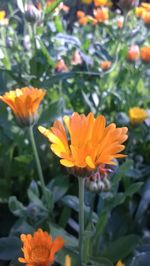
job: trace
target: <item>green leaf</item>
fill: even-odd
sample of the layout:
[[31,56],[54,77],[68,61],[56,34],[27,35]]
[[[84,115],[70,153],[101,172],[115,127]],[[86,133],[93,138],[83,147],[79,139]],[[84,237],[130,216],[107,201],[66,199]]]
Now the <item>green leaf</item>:
[[109,260],[107,258],[101,257],[96,257],[92,258],[92,261],[91,262],[93,266],[113,266],[113,263]]
[[6,260],[6,261],[14,259],[19,253],[21,249],[21,242],[19,238],[15,237],[3,237],[5,238],[0,238],[0,260]]
[[127,187],[127,191],[126,189],[125,193],[126,198],[128,195],[128,197],[132,197],[132,195],[136,193],[140,190],[142,185],[143,185],[143,182],[138,182],[136,183],[135,183],[130,186],[129,187],[128,189]]
[[62,1],[63,0],[55,0],[55,1],[51,3],[51,5],[46,8],[46,14],[48,14],[52,13],[55,9]]
[[74,248],[74,249],[78,247],[78,240],[74,237],[65,231],[63,228],[59,227],[58,226],[51,223],[50,226],[50,231],[53,237],[54,238],[55,238],[59,235],[64,239],[65,243],[65,247]]
[[127,257],[127,256],[133,252],[136,247],[140,242],[140,237],[136,235],[126,235],[128,236],[124,236],[108,244],[108,246],[102,253],[103,256],[108,258],[115,263],[117,261],[121,259],[123,259]]
[[57,177],[52,179],[52,180],[48,185],[48,187],[51,191],[53,195],[54,202],[56,202],[62,198],[69,188],[69,178],[65,176],[57,176]]
[[24,208],[24,205],[20,202],[19,202],[15,196],[11,196],[9,199],[9,202],[8,203],[10,211],[16,216],[22,217],[26,217],[27,213],[26,212],[27,210],[25,206]]

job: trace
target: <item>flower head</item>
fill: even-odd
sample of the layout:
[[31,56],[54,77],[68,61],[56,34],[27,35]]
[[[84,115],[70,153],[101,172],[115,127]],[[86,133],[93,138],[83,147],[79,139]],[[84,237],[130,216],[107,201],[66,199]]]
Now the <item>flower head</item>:
[[55,257],[55,253],[59,250],[64,246],[64,241],[59,235],[53,242],[51,237],[48,233],[43,231],[42,229],[38,229],[34,234],[33,236],[30,234],[27,235],[23,234],[21,236],[21,241],[23,242],[23,246],[22,250],[24,254],[24,258],[18,258],[19,262],[24,263],[25,263],[29,266],[35,266],[39,265],[44,266],[51,266],[54,261]]
[[97,22],[101,23],[105,22],[109,19],[109,15],[108,8],[102,7],[104,8],[99,8],[94,10],[94,16],[97,21]]
[[128,52],[128,56],[127,56],[129,61],[135,61],[139,59],[140,55],[140,50],[138,45],[133,45],[129,48]]
[[33,125],[37,118],[37,112],[39,105],[43,98],[45,94],[45,92],[43,89],[39,89],[35,88],[24,87],[24,88],[14,90],[7,92],[2,96],[0,96],[0,99],[8,105],[12,110],[16,117],[18,124],[22,126],[28,126]]
[[145,46],[141,48],[140,51],[141,58],[143,62],[148,63],[150,62],[150,46]]
[[110,68],[112,64],[111,61],[102,61],[100,64],[101,68],[105,71],[109,69]]
[[136,107],[131,108],[129,110],[129,114],[130,122],[133,124],[138,124],[144,122],[147,117],[148,116],[146,111],[142,108]]
[[106,120],[104,116],[100,115],[95,119],[93,113],[89,113],[86,117],[84,114],[73,113],[71,117],[64,116],[64,121],[70,135],[70,139],[68,140],[65,128],[61,122],[57,120],[51,128],[47,129],[41,126],[39,127],[39,131],[48,138],[51,143],[52,141],[51,149],[57,156],[61,158],[60,163],[68,168],[72,168],[82,170],[84,176],[85,171],[92,171],[96,169],[100,164],[113,164],[113,158],[120,158],[126,156],[119,153],[126,147],[122,144],[127,138],[127,133],[128,129],[125,127],[120,128],[116,128],[116,124],[112,123],[108,126],[106,126]]

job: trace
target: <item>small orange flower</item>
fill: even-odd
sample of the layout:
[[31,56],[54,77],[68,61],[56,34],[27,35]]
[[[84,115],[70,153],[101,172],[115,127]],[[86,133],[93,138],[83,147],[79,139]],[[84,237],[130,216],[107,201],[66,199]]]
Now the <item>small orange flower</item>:
[[6,92],[3,96],[0,96],[0,99],[8,105],[12,110],[16,117],[18,124],[22,126],[28,126],[33,125],[37,118],[37,112],[39,105],[43,98],[45,94],[45,91],[42,89],[33,88],[23,87],[25,88],[17,89],[13,91]]
[[79,10],[77,12],[77,17],[80,18],[81,18],[85,17],[85,13],[83,11]]
[[54,261],[55,257],[55,253],[61,249],[64,245],[64,240],[59,235],[53,242],[51,237],[48,233],[43,231],[42,229],[38,229],[34,234],[33,237],[31,234],[25,235],[26,234],[21,234],[21,239],[23,243],[23,247],[22,250],[24,254],[24,258],[18,258],[19,262],[24,263],[28,266],[39,266],[37,265],[46,266],[51,266]]
[[133,45],[129,48],[128,52],[128,56],[127,57],[129,61],[135,61],[139,59],[140,55],[140,50],[138,45]]
[[109,61],[102,61],[100,64],[101,68],[105,71],[109,69],[110,68],[112,63]]
[[94,12],[94,16],[97,21],[98,22],[102,23],[108,20],[109,18],[109,13],[107,8],[97,8],[99,9],[95,9]]
[[104,116],[100,115],[95,119],[93,113],[89,113],[86,117],[84,114],[80,115],[77,113],[73,113],[71,117],[65,116],[64,121],[69,132],[70,139],[68,140],[65,128],[61,122],[57,120],[49,130],[41,126],[38,128],[41,133],[48,138],[51,143],[52,141],[51,149],[57,156],[61,158],[60,163],[66,167],[79,169],[84,171],[85,170],[92,171],[96,169],[99,165],[104,164],[113,164],[113,159],[118,158],[125,157],[125,155],[118,153],[125,149],[125,146],[121,144],[127,139],[127,133],[128,129],[126,127],[120,128],[116,128],[116,125],[113,123],[106,127],[106,120]]
[[150,62],[150,46],[144,46],[146,47],[142,47],[140,50],[140,53],[142,61],[146,63]]
[[55,71],[59,73],[66,72],[68,71],[68,68],[63,59],[61,59],[56,63],[55,67]]
[[112,2],[108,0],[94,0],[94,3],[96,7],[104,6],[111,7],[112,6]]

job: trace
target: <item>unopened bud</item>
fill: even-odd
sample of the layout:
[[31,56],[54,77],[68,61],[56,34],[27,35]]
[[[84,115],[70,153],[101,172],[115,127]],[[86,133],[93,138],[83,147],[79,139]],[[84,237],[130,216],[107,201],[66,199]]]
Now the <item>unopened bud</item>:
[[41,11],[37,9],[34,5],[30,4],[28,5],[27,6],[25,13],[25,17],[27,21],[33,24],[39,22],[41,18]]

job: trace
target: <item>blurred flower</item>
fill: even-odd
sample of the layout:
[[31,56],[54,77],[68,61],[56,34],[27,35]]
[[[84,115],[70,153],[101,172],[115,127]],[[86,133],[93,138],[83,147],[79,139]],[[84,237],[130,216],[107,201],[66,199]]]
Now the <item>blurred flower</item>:
[[115,265],[118,266],[124,266],[126,265],[121,262],[123,261],[117,261],[119,262]]
[[94,9],[94,16],[98,23],[99,22],[101,23],[107,21],[109,19],[109,15],[108,8],[97,8],[99,9]]
[[135,61],[139,59],[140,57],[140,50],[138,45],[133,45],[129,48],[127,57],[129,61]]
[[103,61],[100,63],[100,67],[105,71],[109,69],[111,67],[112,63],[111,61]]
[[41,18],[41,11],[38,9],[32,4],[28,4],[25,8],[25,17],[27,21],[34,24],[35,23],[39,22]]
[[65,258],[65,265],[63,266],[71,266],[71,257],[68,255],[66,255]]
[[79,10],[77,12],[77,17],[80,18],[81,18],[85,17],[85,13],[83,11]]
[[53,241],[52,242],[52,238],[46,231],[45,233],[42,229],[38,229],[34,234],[33,236],[30,234],[24,235],[26,234],[21,234],[21,241],[23,242],[23,246],[22,250],[24,254],[24,258],[18,258],[19,262],[24,263],[26,263],[26,265],[35,266],[40,265],[45,266],[49,266],[53,264],[54,262],[55,257],[55,253],[61,249],[64,245],[64,240],[59,236]]
[[149,26],[150,24],[150,12],[144,12],[142,17],[145,24],[145,25]]
[[96,7],[105,6],[111,7],[112,6],[112,2],[108,0],[94,0],[94,3]]
[[137,0],[120,0],[119,3],[119,5],[123,12],[125,12],[125,13],[130,11],[131,9],[135,8],[138,4],[139,1]]
[[23,46],[25,50],[29,51],[31,49],[32,45],[30,40],[30,36],[29,35],[25,35],[23,39]]
[[4,102],[11,108],[13,112],[16,117],[17,121],[20,126],[28,126],[32,125],[36,122],[37,118],[37,112],[39,105],[43,98],[45,94],[45,91],[41,89],[24,87],[25,88],[17,89],[13,91],[6,92],[3,96],[0,96],[0,99]]
[[131,108],[129,110],[129,114],[130,122],[133,124],[138,124],[144,122],[147,117],[148,116],[146,111],[142,108],[136,107]]
[[140,54],[142,61],[146,63],[150,62],[150,46],[145,46],[140,49]]
[[7,26],[9,21],[7,17],[6,19],[6,12],[3,10],[1,10],[0,13],[0,26]]
[[80,54],[78,50],[77,50],[73,53],[71,61],[72,66],[73,65],[77,65],[82,64],[82,59]]
[[124,22],[124,17],[120,17],[119,19],[118,17],[117,24],[118,28],[120,28],[120,30],[123,26]]
[[90,4],[94,1],[92,0],[82,0],[80,1],[84,4]]
[[68,68],[63,59],[61,59],[58,61],[57,62],[55,66],[55,71],[59,73],[66,72],[68,71]]
[[143,12],[145,12],[145,8],[141,7],[137,7],[135,10],[135,13],[138,18],[141,18],[143,16]]
[[72,172],[76,175],[85,176],[85,174],[94,170],[101,164],[114,164],[113,159],[125,157],[125,155],[118,153],[125,149],[125,146],[121,144],[127,139],[127,133],[128,129],[125,127],[120,128],[116,128],[116,125],[113,123],[106,127],[106,120],[104,116],[100,115],[95,119],[93,113],[89,113],[86,117],[84,114],[80,115],[77,113],[73,113],[71,117],[68,116],[64,116],[64,121],[67,128],[69,132],[70,139],[68,140],[65,128],[61,122],[57,120],[49,130],[41,126],[38,128],[41,133],[48,138],[51,143],[52,141],[51,149],[57,156],[61,158],[60,163],[67,167],[72,168]]

